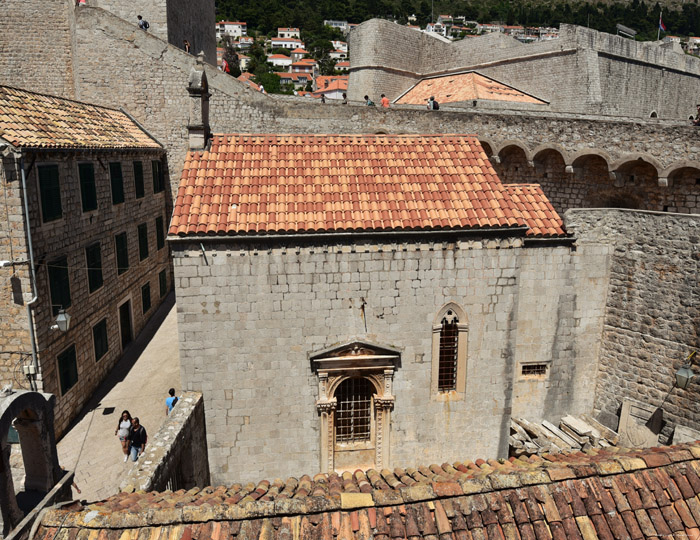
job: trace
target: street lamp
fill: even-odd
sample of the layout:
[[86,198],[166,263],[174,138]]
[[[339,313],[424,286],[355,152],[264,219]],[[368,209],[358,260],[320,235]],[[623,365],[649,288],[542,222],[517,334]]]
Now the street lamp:
[[692,370],[692,360],[695,355],[697,351],[693,351],[686,359],[686,364],[679,368],[675,374],[675,378],[676,380],[675,384],[678,388],[682,389],[686,389],[689,385],[691,381],[697,374]]
[[59,330],[62,332],[67,332],[70,326],[70,321],[71,317],[64,309],[60,309],[55,320],[55,324],[51,325],[50,328],[52,330]]

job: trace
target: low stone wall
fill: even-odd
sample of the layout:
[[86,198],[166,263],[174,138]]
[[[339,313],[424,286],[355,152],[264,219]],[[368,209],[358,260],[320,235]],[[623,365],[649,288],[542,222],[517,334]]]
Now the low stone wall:
[[621,401],[627,397],[662,409],[665,423],[660,438],[664,443],[670,440],[677,424],[700,430],[700,410],[697,406],[700,390],[697,379],[685,391],[674,387],[674,374],[691,351],[700,349],[700,216],[624,210],[568,210],[565,215],[567,230],[576,235],[578,245],[588,248],[596,244],[611,246],[610,278],[602,334],[594,413],[606,425],[616,429]]
[[140,457],[138,465],[132,469],[120,486],[121,492],[174,490],[191,488],[195,486],[203,487],[210,484],[209,467],[207,457],[207,451],[203,395],[197,392],[187,392],[182,395],[174,408],[157,433],[150,435],[144,455]]

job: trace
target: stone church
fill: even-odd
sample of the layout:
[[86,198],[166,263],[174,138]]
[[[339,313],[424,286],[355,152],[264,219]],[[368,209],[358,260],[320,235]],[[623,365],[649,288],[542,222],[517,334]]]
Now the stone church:
[[[537,185],[502,185],[476,138],[462,135],[214,135],[210,148],[188,153],[169,234],[174,260],[183,385],[205,394],[208,444],[214,482],[243,481],[315,471],[350,470],[449,461],[463,456],[507,456],[510,415],[546,417],[591,410],[605,286],[606,250],[574,249],[573,240],[563,231],[561,220]],[[578,289],[587,282],[587,295]]]

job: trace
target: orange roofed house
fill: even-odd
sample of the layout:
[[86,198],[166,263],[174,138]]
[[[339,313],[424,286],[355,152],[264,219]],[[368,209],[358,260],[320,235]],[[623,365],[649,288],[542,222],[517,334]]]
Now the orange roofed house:
[[583,246],[574,251],[560,219],[537,185],[502,185],[475,136],[462,135],[245,135],[215,135],[207,149],[188,153],[168,235],[174,256],[183,386],[204,393],[210,466],[214,482],[244,481],[316,471],[338,471],[451,461],[469,456],[507,456],[510,416],[550,417],[591,410],[602,309],[590,302],[573,302],[576,284],[585,281],[592,298],[604,298],[605,280],[596,272],[604,256]]
[[[15,389],[35,389],[56,395],[55,424],[59,437],[152,315],[170,288],[171,270],[165,239],[171,201],[164,180],[167,165],[164,148],[124,112],[8,87],[0,87],[0,197],[3,209],[0,221],[0,386],[11,383]],[[67,330],[58,326],[57,317],[70,316]]]

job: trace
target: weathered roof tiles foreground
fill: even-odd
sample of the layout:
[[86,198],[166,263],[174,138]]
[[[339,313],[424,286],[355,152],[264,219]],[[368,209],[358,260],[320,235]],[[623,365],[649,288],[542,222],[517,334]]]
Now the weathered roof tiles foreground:
[[614,448],[523,459],[476,461],[415,469],[402,469],[310,476],[280,481],[159,493],[123,493],[99,503],[47,512],[34,538],[41,540],[64,540],[96,538],[103,540],[135,540],[139,538],[179,540],[203,539],[250,540],[498,540],[563,540],[680,538],[696,540],[700,537],[700,443],[636,451]]
[[[541,221],[540,210],[551,207],[542,192],[527,188],[515,192],[523,199],[536,193],[540,206],[515,203],[509,189],[501,183],[478,140],[470,135],[238,135],[215,135],[209,150],[189,152],[186,159],[169,232],[179,236],[366,231],[497,229],[525,228],[529,225],[519,206],[529,210],[527,217],[539,219],[537,235],[563,235],[561,223],[550,226]],[[549,219],[557,220],[555,212]]]
[[57,97],[4,86],[0,86],[0,138],[19,148],[48,149],[162,149],[161,145],[144,131],[138,124],[122,111],[83,103]]
[[564,230],[563,221],[552,205],[539,184],[506,184],[505,186],[513,201],[525,220],[529,228],[527,232],[528,236],[540,238],[562,237],[568,235]]

